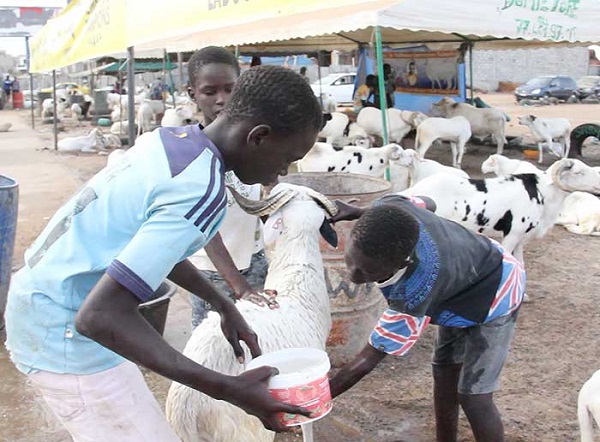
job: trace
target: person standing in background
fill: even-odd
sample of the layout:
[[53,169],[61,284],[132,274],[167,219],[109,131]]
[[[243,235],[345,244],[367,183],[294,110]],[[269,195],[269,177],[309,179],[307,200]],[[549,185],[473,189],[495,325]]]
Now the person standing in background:
[[[275,297],[277,292],[266,290],[267,300],[255,291],[263,289],[267,271],[267,261],[263,250],[262,235],[262,224],[259,218],[248,214],[242,210],[228,192],[227,213],[218,233],[205,247],[190,257],[190,261],[222,292],[235,299],[247,299],[260,305],[268,304],[270,308],[278,307]],[[204,127],[211,124],[229,100],[231,92],[240,72],[240,67],[234,55],[225,49],[217,47],[206,47],[194,53],[188,62],[189,77],[194,99],[202,111]],[[260,199],[261,184],[248,185],[241,182],[231,170],[225,174],[225,184],[232,187],[239,193],[247,198],[256,200]],[[196,296],[191,295],[192,313],[192,328],[197,327],[206,316],[211,307],[206,301]]]

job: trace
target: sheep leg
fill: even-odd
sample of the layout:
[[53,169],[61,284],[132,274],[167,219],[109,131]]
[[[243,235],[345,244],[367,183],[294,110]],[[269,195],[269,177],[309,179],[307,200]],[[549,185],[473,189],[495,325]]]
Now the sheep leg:
[[462,159],[465,152],[466,140],[459,140],[457,145],[458,149],[458,158],[457,160],[458,164],[458,168],[463,168],[461,167],[462,163]]
[[543,142],[538,142],[538,147],[539,155],[538,162],[540,165],[543,161]]
[[417,150],[418,155],[421,159],[425,159],[425,154],[430,147],[431,147],[433,140],[428,139],[423,142],[420,141],[420,145]]
[[564,158],[568,158],[570,150],[570,139],[569,134],[566,134],[562,139],[564,148],[563,157]]
[[453,141],[450,141],[450,145],[452,154],[452,159],[453,167],[458,168],[460,168],[460,163],[458,160],[457,143]]

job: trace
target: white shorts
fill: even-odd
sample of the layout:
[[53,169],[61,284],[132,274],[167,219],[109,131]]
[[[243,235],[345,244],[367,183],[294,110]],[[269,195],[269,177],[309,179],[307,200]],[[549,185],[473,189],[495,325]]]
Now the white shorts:
[[146,384],[141,372],[134,363],[127,361],[113,368],[90,375],[59,374],[41,371],[28,375],[35,388],[40,391],[48,405],[76,442],[181,442],[169,424],[158,403]]

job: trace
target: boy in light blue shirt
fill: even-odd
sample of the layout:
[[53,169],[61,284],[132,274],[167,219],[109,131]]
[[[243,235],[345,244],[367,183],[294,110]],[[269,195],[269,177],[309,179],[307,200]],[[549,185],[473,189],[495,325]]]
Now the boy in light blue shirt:
[[[25,266],[13,278],[6,310],[7,347],[16,366],[28,375],[75,440],[164,441],[178,440],[167,424],[137,368],[126,359],[218,399],[225,400],[260,418],[267,428],[283,431],[276,418],[278,412],[307,414],[305,410],[276,401],[268,395],[267,382],[274,371],[264,367],[232,378],[199,366],[169,346],[138,312],[137,305],[149,299],[165,278],[209,302],[223,317],[222,328],[240,362],[244,362],[240,339],[246,343],[254,356],[260,354],[257,338],[236,309],[232,301],[214,289],[186,258],[204,246],[216,233],[225,213],[226,199],[223,177],[226,170],[233,170],[243,182],[269,184],[311,148],[322,125],[321,109],[309,86],[298,74],[283,68],[265,66],[245,72],[235,86],[230,101],[212,125],[203,130],[196,126],[161,128],[140,137],[121,162],[102,170],[54,215],[38,239],[25,254]],[[151,412],[143,405],[153,401]]]

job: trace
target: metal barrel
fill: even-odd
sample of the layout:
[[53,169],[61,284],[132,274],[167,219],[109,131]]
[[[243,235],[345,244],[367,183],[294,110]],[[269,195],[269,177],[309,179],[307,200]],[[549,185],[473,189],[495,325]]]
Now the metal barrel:
[[15,242],[17,221],[19,193],[18,190],[18,185],[16,181],[8,177],[0,175],[0,329],[4,329],[4,314],[10,281],[12,266],[12,261]]

